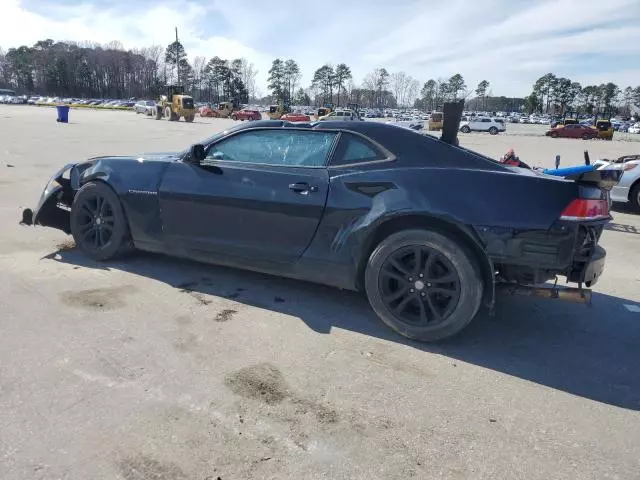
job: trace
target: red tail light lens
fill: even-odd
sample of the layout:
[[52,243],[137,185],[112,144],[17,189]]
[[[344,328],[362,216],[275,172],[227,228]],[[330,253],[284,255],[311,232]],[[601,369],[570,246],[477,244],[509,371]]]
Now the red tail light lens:
[[609,219],[609,209],[607,200],[579,199],[575,199],[562,211],[560,218],[562,220],[575,221],[588,220]]

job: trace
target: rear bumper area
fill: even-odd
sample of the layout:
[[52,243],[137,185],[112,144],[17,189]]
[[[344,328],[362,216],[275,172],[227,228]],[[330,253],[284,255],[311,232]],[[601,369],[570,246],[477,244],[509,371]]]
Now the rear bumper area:
[[515,231],[508,229],[489,229],[485,227],[480,229],[480,235],[489,256],[495,266],[501,280],[524,285],[534,285],[546,282],[557,276],[565,276],[568,282],[582,284],[590,287],[597,282],[604,269],[606,251],[598,245],[605,221],[586,223],[559,222],[549,231]]

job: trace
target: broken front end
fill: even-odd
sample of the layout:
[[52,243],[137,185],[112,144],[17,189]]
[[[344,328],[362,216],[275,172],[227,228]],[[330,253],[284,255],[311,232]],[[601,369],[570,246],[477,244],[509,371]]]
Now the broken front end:
[[35,210],[27,209],[23,211],[22,223],[28,225],[38,225],[50,227],[62,230],[67,234],[71,234],[70,223],[70,212],[74,196],[74,192],[78,189],[79,181],[79,176],[74,164],[67,164],[52,176],[41,195],[37,206]]

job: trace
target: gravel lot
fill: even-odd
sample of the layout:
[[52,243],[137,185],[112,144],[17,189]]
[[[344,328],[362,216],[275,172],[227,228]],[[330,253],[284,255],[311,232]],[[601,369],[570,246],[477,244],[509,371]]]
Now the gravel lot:
[[[433,346],[413,343],[396,336],[380,323],[360,295],[273,277],[142,254],[103,265],[86,260],[61,231],[17,225],[23,207],[34,207],[46,181],[60,165],[97,155],[181,149],[228,126],[232,121],[197,118],[194,124],[165,122],[126,112],[70,111],[70,125],[57,124],[52,109],[1,105],[0,110],[0,444],[0,479],[84,479],[161,480],[442,478],[447,479],[640,479],[640,274],[635,264],[640,244],[640,217],[619,206],[602,242],[608,251],[607,271],[595,290],[592,307],[522,298],[500,298],[495,316],[481,314],[463,334],[451,341]],[[564,165],[581,162],[586,147],[594,158],[640,152],[640,143],[624,141],[557,140],[529,135],[537,126],[514,126],[506,135],[460,134],[461,144],[495,158],[512,146],[523,160],[551,167],[555,154],[561,154]]]

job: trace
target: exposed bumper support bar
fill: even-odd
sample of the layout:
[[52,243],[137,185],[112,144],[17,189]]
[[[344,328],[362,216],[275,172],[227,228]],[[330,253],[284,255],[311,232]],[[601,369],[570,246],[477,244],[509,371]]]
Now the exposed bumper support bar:
[[589,289],[566,287],[561,288],[553,287],[537,287],[520,285],[504,284],[497,284],[496,287],[497,292],[513,295],[519,295],[539,298],[558,299],[564,300],[576,303],[581,303],[587,305],[591,305],[592,291]]

